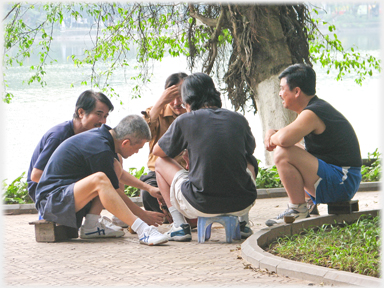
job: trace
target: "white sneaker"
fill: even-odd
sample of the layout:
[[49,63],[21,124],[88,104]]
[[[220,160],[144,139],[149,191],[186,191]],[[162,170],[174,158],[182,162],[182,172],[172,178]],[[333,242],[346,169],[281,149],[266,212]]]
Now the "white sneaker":
[[115,216],[113,216],[112,219],[112,224],[116,226],[120,226],[122,228],[128,228],[128,225]]
[[171,229],[164,234],[167,235],[169,241],[176,241],[183,242],[190,241],[192,240],[191,233],[191,228],[189,224],[181,224],[180,227],[176,228],[172,223]]
[[139,240],[141,244],[145,244],[150,246],[162,244],[168,242],[168,238],[167,235],[161,233],[153,226],[147,226],[149,227],[145,228],[142,236]]
[[97,238],[121,237],[125,234],[123,231],[119,230],[115,230],[111,228],[100,222],[98,222],[95,227],[91,228],[85,228],[84,225],[80,227],[80,238],[84,239]]
[[288,209],[283,212],[276,217],[268,220],[264,223],[269,227],[277,224],[283,224],[284,222],[284,216],[293,216],[295,220],[305,219],[306,218],[310,217],[306,202],[305,204],[300,205],[296,208],[291,208],[288,204]]
[[123,230],[123,228],[114,224],[112,220],[105,216],[100,216],[99,221],[99,223],[101,223],[105,225],[107,227],[112,229],[116,231],[121,230]]

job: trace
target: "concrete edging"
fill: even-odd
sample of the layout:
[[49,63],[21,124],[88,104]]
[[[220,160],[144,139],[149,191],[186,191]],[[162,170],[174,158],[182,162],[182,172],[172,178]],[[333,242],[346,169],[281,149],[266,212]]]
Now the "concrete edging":
[[[257,199],[271,198],[278,197],[287,197],[287,194],[284,188],[273,188],[267,189],[261,188],[263,189],[257,189],[258,194]],[[373,191],[377,191],[381,190],[381,182],[362,182],[359,187],[358,192]]]
[[[35,208],[35,204],[31,203],[33,204],[4,204],[3,207],[3,214],[6,215],[10,215],[29,214],[37,214],[37,209]],[[141,197],[130,197],[130,199],[140,207],[144,206],[143,205]]]
[[262,248],[266,247],[277,238],[284,235],[293,235],[299,233],[301,230],[316,226],[320,226],[326,224],[342,223],[343,221],[350,223],[357,220],[361,215],[366,214],[377,216],[381,210],[354,211],[352,214],[328,215],[313,217],[289,224],[282,225],[270,228],[264,228],[249,237],[241,246],[242,255],[243,259],[252,264],[255,268],[264,269],[275,272],[279,275],[293,277],[326,285],[348,285],[368,287],[380,287],[383,279],[333,269],[295,261],[275,256],[267,252]]

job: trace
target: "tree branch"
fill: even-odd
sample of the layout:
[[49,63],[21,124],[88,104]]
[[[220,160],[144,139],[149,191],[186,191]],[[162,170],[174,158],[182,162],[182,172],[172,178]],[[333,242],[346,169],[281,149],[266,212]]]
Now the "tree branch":
[[215,29],[212,35],[211,36],[210,41],[204,46],[208,47],[210,44],[211,48],[209,54],[208,60],[208,64],[206,65],[205,66],[205,73],[210,74],[217,56],[217,40],[219,35],[220,35],[224,21],[225,15],[224,7],[222,5],[221,7],[221,11],[215,27]]
[[19,3],[15,4],[14,6],[4,18],[3,21],[8,18],[8,16],[21,4]]
[[205,17],[201,15],[196,12],[193,6],[190,2],[189,7],[190,16],[201,21],[201,22],[209,27],[216,27],[217,25],[218,19],[214,19]]

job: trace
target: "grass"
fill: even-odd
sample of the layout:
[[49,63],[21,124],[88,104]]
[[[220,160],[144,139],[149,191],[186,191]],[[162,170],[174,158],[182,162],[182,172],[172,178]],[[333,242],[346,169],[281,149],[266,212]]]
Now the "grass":
[[302,233],[290,236],[279,238],[274,242],[270,244],[268,251],[273,254],[288,259],[351,272],[374,277],[380,277],[380,264],[381,230],[379,216],[375,217],[362,215],[356,222],[349,225],[345,223],[341,224],[325,225],[315,229],[306,229]]

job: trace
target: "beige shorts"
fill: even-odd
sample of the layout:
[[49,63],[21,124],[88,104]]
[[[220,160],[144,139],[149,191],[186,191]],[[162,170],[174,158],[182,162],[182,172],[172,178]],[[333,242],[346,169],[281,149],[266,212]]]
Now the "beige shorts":
[[[173,179],[170,189],[170,200],[172,205],[181,213],[186,217],[190,219],[194,219],[198,217],[214,217],[220,215],[225,215],[242,216],[248,213],[250,209],[254,206],[255,202],[254,201],[251,205],[240,211],[228,213],[210,214],[204,213],[196,209],[190,204],[181,191],[181,187],[182,183],[188,180],[188,171],[182,169],[176,173]],[[251,171],[247,167],[247,173],[253,178]]]

